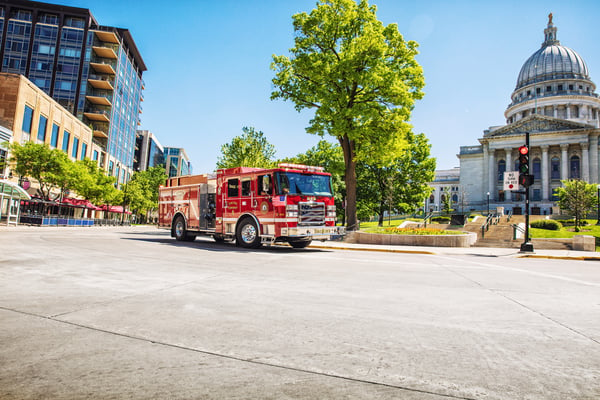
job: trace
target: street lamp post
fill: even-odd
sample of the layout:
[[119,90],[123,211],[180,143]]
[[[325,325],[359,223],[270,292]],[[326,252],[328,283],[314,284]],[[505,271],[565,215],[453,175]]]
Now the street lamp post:
[[487,214],[489,217],[490,211],[490,192],[487,192]]

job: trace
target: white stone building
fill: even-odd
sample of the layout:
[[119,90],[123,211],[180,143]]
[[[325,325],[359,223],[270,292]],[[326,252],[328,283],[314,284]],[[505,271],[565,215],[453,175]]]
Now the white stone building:
[[506,125],[489,128],[479,140],[479,145],[461,147],[458,157],[460,161],[460,189],[466,193],[467,209],[482,210],[487,207],[489,196],[492,208],[501,207],[520,215],[524,210],[524,202],[521,194],[503,190],[503,172],[518,170],[518,148],[525,144],[525,133],[530,132],[530,170],[536,179],[530,190],[531,214],[550,214],[556,206],[556,199],[553,190],[561,185],[561,180],[580,179],[593,183],[599,183],[599,138],[600,100],[595,91],[597,86],[591,81],[585,61],[573,50],[561,45],[557,38],[557,29],[553,24],[550,14],[542,47],[526,60],[518,76],[516,87],[511,96],[511,102],[505,112]]

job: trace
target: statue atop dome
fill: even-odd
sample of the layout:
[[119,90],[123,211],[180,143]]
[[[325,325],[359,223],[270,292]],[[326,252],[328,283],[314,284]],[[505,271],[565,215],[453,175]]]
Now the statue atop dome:
[[553,23],[553,15],[551,12],[548,16],[549,20],[548,25],[552,25]]

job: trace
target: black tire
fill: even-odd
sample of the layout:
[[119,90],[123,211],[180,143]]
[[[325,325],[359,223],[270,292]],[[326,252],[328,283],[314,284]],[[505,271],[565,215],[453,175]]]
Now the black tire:
[[214,235],[213,238],[215,242],[221,244],[225,242],[225,240],[224,236],[220,235]]
[[294,240],[287,242],[294,248],[304,248],[308,246],[309,246],[312,241],[313,240],[309,239],[307,240]]
[[173,232],[174,236],[177,241],[189,241],[186,228],[186,225],[183,217],[179,216],[175,219],[173,226]]
[[236,241],[237,245],[246,248],[257,248],[261,246],[261,242],[260,233],[257,225],[255,221],[251,218],[243,218],[239,223],[236,230]]

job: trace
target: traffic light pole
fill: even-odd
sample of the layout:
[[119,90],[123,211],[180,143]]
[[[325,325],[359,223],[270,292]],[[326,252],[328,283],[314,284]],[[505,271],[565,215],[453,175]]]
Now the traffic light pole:
[[[524,241],[521,245],[520,252],[527,252],[529,253],[534,252],[533,244],[530,242],[529,227],[530,205],[530,185],[526,183],[525,188],[525,237]],[[530,136],[529,132],[526,132],[526,146],[529,151],[530,145]]]

